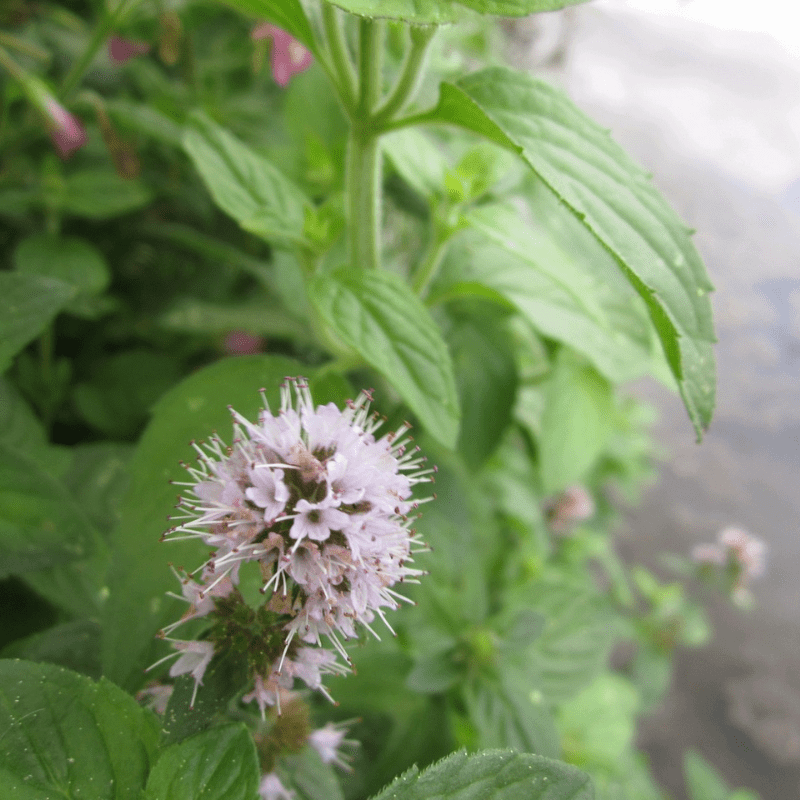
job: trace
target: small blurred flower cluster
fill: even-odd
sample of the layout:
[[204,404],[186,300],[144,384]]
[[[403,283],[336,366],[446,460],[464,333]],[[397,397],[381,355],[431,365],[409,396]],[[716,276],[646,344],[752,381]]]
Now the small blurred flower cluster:
[[593,517],[596,510],[594,499],[585,487],[578,485],[574,485],[567,488],[561,493],[547,503],[544,508],[545,515],[552,531],[556,533],[568,533],[577,523],[585,521]]
[[716,544],[705,543],[694,546],[691,553],[692,560],[699,565],[701,578],[717,576],[724,578],[735,600],[745,602],[749,600],[749,585],[752,580],[764,575],[767,550],[766,544],[759,538],[742,529],[734,527],[727,527],[719,532]]
[[[305,381],[292,378],[281,387],[281,411],[273,416],[266,402],[256,424],[233,411],[234,439],[229,447],[215,436],[207,444],[195,443],[197,466],[184,465],[190,476],[185,496],[179,498],[180,522],[163,536],[167,539],[198,539],[213,550],[210,559],[192,574],[181,575],[182,597],[190,606],[181,619],[161,631],[164,638],[190,620],[205,618],[210,625],[203,639],[171,640],[179,656],[169,671],[172,676],[190,673],[197,689],[215,653],[234,651],[245,655],[253,688],[243,699],[257,702],[263,717],[266,706],[280,706],[281,692],[292,689],[295,678],[328,696],[322,682],[324,675],[349,671],[349,661],[342,640],[356,637],[359,624],[377,636],[371,626],[377,616],[388,626],[384,610],[397,608],[403,597],[392,588],[397,582],[414,581],[423,573],[409,565],[422,546],[412,527],[418,503],[411,500],[414,485],[432,480],[416,447],[409,448],[408,423],[376,439],[382,420],[370,410],[371,395],[365,391],[342,411],[332,403],[315,407]],[[252,561],[259,566],[265,602],[256,609],[246,603],[238,587],[241,566]],[[321,647],[325,639],[335,651]]]

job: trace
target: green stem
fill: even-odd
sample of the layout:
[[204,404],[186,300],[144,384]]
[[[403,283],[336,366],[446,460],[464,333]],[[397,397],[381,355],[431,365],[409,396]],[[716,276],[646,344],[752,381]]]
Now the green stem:
[[100,48],[107,38],[116,20],[116,15],[104,9],[102,17],[94,29],[87,45],[82,55],[74,64],[64,79],[60,93],[62,99],[66,99],[81,81]]
[[362,17],[359,21],[359,101],[358,110],[362,118],[372,116],[381,94],[382,84],[383,44],[384,25],[381,20],[374,20]]
[[381,196],[381,154],[378,141],[380,132],[373,124],[374,110],[380,98],[382,79],[382,48],[384,27],[382,22],[363,18],[359,20],[359,95],[357,104],[351,115],[351,126],[347,150],[346,184],[351,265],[360,269],[376,269],[380,267]]
[[0,47],[0,64],[16,79],[23,83],[25,79],[25,74],[23,70],[11,57],[4,48]]
[[325,1],[322,5],[322,17],[324,30],[333,78],[338,86],[339,94],[341,100],[346,109],[352,109],[356,102],[356,78],[338,11]]
[[411,102],[416,95],[422,80],[429,46],[436,32],[436,26],[419,27],[415,26],[410,29],[411,46],[407,52],[401,71],[394,86],[385,102],[375,113],[376,123],[379,127],[391,120],[393,116]]
[[79,84],[100,49],[119,20],[141,0],[121,0],[113,11],[104,5],[101,18],[94,29],[87,45],[82,55],[74,64],[64,79],[60,93],[61,99],[66,99]]
[[32,43],[27,42],[4,32],[0,30],[0,45],[4,45],[31,57],[40,60],[48,60],[50,56],[49,52]]
[[346,189],[348,201],[348,221],[351,239],[350,244],[351,266],[362,269],[375,269],[380,267],[380,242],[381,160],[378,139],[373,133],[354,123],[348,140],[347,157]]
[[381,132],[385,133],[404,128],[439,121],[433,118],[438,105],[423,111],[393,120],[382,122],[381,128]]
[[455,231],[452,227],[446,226],[436,228],[432,233],[431,239],[423,259],[413,274],[412,283],[412,290],[420,297],[424,297],[431,282],[437,273],[444,257],[447,246]]

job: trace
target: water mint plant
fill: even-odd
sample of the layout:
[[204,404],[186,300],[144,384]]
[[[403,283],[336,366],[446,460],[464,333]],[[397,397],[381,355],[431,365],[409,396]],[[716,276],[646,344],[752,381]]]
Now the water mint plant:
[[[627,381],[648,375],[678,390],[698,438],[712,419],[715,381],[709,281],[688,230],[633,161],[559,89],[530,73],[503,66],[497,16],[520,16],[574,5],[568,0],[188,0],[95,0],[69,8],[20,0],[0,12],[0,233],[5,244],[0,283],[0,594],[6,618],[0,664],[0,796],[237,800],[464,797],[662,800],[634,740],[636,722],[664,698],[676,648],[701,646],[710,633],[701,607],[685,586],[619,560],[612,539],[620,490],[632,498],[653,473],[648,407],[624,394]],[[744,587],[760,568],[760,551],[730,536],[684,572],[725,572],[724,591]]]

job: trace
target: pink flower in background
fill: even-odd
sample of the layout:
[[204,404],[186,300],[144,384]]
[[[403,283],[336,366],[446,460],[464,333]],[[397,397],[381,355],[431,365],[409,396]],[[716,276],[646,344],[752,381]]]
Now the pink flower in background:
[[131,59],[141,55],[147,54],[150,50],[150,45],[146,42],[127,39],[123,37],[114,35],[108,39],[108,53],[111,60],[116,63],[124,63]]
[[44,104],[44,109],[49,119],[50,136],[61,158],[66,159],[70,157],[74,151],[83,146],[87,139],[85,130],[79,120],[71,114],[52,97],[48,97]]
[[271,66],[273,78],[279,86],[285,87],[293,76],[307,69],[313,61],[313,56],[305,47],[287,32],[269,23],[261,23],[254,28],[251,33],[251,38],[256,41],[268,38],[272,38]]
[[266,344],[265,340],[260,336],[254,335],[242,330],[236,330],[227,334],[223,342],[223,349],[229,355],[245,355],[263,352]]
[[559,533],[567,532],[577,523],[590,519],[595,513],[596,509],[594,501],[591,495],[583,486],[574,485],[567,488],[558,496],[545,505],[545,511],[552,530]]

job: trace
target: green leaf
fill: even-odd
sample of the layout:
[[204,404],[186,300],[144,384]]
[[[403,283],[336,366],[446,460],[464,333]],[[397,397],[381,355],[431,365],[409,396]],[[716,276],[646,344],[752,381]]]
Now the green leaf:
[[99,220],[109,219],[141,209],[153,200],[153,194],[145,184],[137,179],[123,179],[113,171],[100,169],[82,170],[67,177],[66,184],[61,200],[61,208],[64,213]]
[[217,429],[224,440],[231,426],[229,404],[245,415],[254,419],[260,406],[259,388],[265,387],[272,406],[279,407],[279,386],[285,376],[302,374],[301,365],[285,358],[266,356],[243,356],[219,361],[194,373],[162,397],[130,463],[130,486],[121,507],[121,522],[112,535],[114,558],[109,579],[110,596],[104,608],[103,674],[134,691],[144,682],[143,670],[164,652],[154,638],[157,631],[166,624],[177,619],[184,610],[181,604],[166,597],[165,592],[177,590],[176,582],[167,565],[171,562],[193,568],[201,563],[207,554],[201,545],[184,542],[160,543],[159,538],[168,525],[167,518],[175,503],[176,489],[168,480],[184,480],[184,472],[179,465],[180,459],[191,460],[193,455],[189,442],[207,437]]
[[540,692],[531,689],[527,678],[509,670],[499,680],[482,682],[473,689],[465,688],[464,697],[470,721],[476,730],[478,746],[482,748],[508,747],[520,751],[548,757],[558,757],[560,753],[559,737],[548,705]]
[[159,317],[158,324],[165,329],[183,333],[200,334],[223,334],[236,330],[243,330],[255,335],[263,335],[276,338],[298,338],[308,334],[307,329],[302,326],[280,306],[274,305],[263,297],[250,299],[235,305],[221,304],[188,297],[184,297]]
[[13,357],[46,328],[58,312],[62,310],[75,295],[75,289],[62,281],[36,275],[28,275],[2,272],[0,276],[0,372],[4,372],[10,364]]
[[438,327],[429,313],[402,278],[393,273],[373,271],[358,272],[344,269],[314,279],[309,288],[311,300],[323,319],[343,342],[358,353],[390,382],[430,434],[447,447],[452,448],[455,444],[458,431],[459,410],[451,358]]
[[631,284],[645,301],[698,436],[709,423],[714,407],[715,380],[712,346],[714,339],[708,293],[713,290],[687,229],[653,187],[647,175],[612,141],[606,132],[590,120],[558,90],[525,73],[498,67],[475,73],[454,84],[443,83],[438,107],[426,117],[426,121],[451,123],[467,128],[517,152],[560,200],[614,257]]
[[77,619],[51,627],[44,631],[15,641],[2,650],[2,658],[18,658],[36,662],[45,662],[64,667],[96,679],[100,679],[101,671],[99,660],[100,630],[98,623],[93,620]]
[[456,323],[447,336],[452,354],[462,412],[462,424],[457,447],[471,469],[477,470],[494,451],[511,419],[518,384],[515,360],[508,331],[501,321],[493,319],[492,315],[476,313]]
[[28,454],[32,458],[40,463],[47,453],[48,447],[47,436],[41,423],[11,382],[0,377],[0,444]]
[[[602,316],[599,320],[591,314],[592,301],[575,295],[571,288],[565,287],[561,277],[554,278],[517,253],[487,243],[484,236],[466,231],[451,245],[437,280],[431,288],[428,302],[437,303],[463,298],[480,298],[517,309],[540,334],[566,344],[583,354],[605,375],[617,383],[645,373],[650,358],[648,352],[625,335],[615,332]],[[563,263],[563,273],[570,274],[570,264]]]
[[586,0],[456,0],[461,4],[482,14],[491,15],[520,17],[535,13],[553,11],[569,6],[586,2]]
[[593,793],[589,777],[576,768],[554,760],[534,755],[500,750],[489,750],[477,754],[455,753],[421,772],[414,768],[403,774],[376,796],[372,800],[472,800],[476,797],[485,800],[592,800]]
[[255,797],[259,781],[259,763],[253,739],[243,722],[214,728],[198,734],[166,749],[156,763],[148,779],[143,800],[251,800]]
[[614,771],[619,762],[632,746],[636,729],[636,714],[639,708],[639,695],[629,680],[612,673],[603,673],[579,693],[558,708],[557,719],[562,735],[565,750],[571,762],[585,767],[592,766]]
[[324,763],[315,749],[311,747],[306,747],[299,753],[282,755],[277,766],[277,772],[284,786],[298,794],[300,800],[345,800],[342,790],[332,765]]
[[105,679],[96,683],[85,677],[55,666],[14,660],[0,662],[0,730],[4,731],[0,755],[0,796],[25,800],[50,800],[56,797],[66,800],[139,800],[154,757],[158,735],[158,722],[153,713],[140,708],[134,699]]
[[173,147],[180,148],[182,139],[182,128],[168,116],[158,110],[148,103],[138,103],[122,99],[104,98],[104,105],[106,110],[117,123]]
[[0,576],[41,569],[86,557],[93,551],[98,534],[87,517],[62,484],[26,455],[0,443],[0,549],[3,555],[0,565]]
[[539,439],[539,462],[543,493],[548,495],[564,489],[570,484],[581,480],[599,457],[612,434],[615,409],[613,390],[609,383],[592,367],[578,362],[569,351],[562,350],[544,387],[544,404]]
[[128,465],[133,448],[129,445],[106,442],[99,442],[74,446],[68,450],[72,457],[68,469],[63,478],[66,487],[71,493],[80,507],[98,529],[104,533],[108,532],[119,522],[120,504],[128,486]]
[[454,22],[464,15],[464,11],[452,0],[330,0],[331,4],[336,6],[350,13],[371,18],[383,18],[398,19],[417,24],[441,24]]
[[463,7],[488,15],[513,16],[524,16],[537,12],[557,10],[586,0],[329,0],[332,4],[358,16],[398,19],[417,24],[441,24],[455,21],[464,15]]
[[255,16],[261,20],[273,23],[289,33],[311,50],[315,50],[315,41],[309,21],[299,0],[224,0],[227,4],[238,10]]
[[95,363],[91,379],[77,384],[73,392],[74,402],[79,412],[88,423],[111,438],[126,438],[136,433],[145,421],[151,406],[179,379],[180,369],[174,357],[142,348],[119,352]]
[[406,679],[406,685],[412,690],[425,694],[437,694],[445,691],[457,682],[464,672],[464,666],[456,663],[454,649],[449,646],[441,650],[427,654],[417,661]]
[[176,744],[210,727],[218,716],[224,712],[232,698],[240,691],[247,681],[247,675],[244,662],[235,653],[226,653],[212,659],[203,676],[202,690],[195,691],[196,685],[194,679],[189,675],[178,676],[164,714],[162,729],[162,744]]
[[691,800],[729,800],[729,790],[721,775],[696,751],[690,750],[684,754],[684,775]]
[[268,240],[279,239],[302,241],[306,209],[310,204],[301,191],[269,161],[252,150],[206,116],[200,112],[193,114],[184,137],[184,147],[218,206],[237,221],[244,229]]
[[541,691],[547,704],[557,704],[563,702],[589,683],[604,667],[611,644],[613,632],[607,606],[597,593],[560,575],[541,579],[533,586],[520,593],[515,603],[526,606],[545,617],[546,623],[543,631],[529,646],[525,655],[524,672],[533,687]]
[[75,288],[77,293],[85,295],[97,295],[107,288],[111,279],[110,270],[101,253],[89,243],[80,238],[43,234],[37,234],[24,239],[18,246],[14,254],[15,269],[22,274],[37,275],[58,279]]
[[381,138],[381,148],[402,178],[414,189],[426,198],[435,196],[443,190],[444,176],[448,166],[447,160],[435,141],[430,136],[415,128],[404,128],[389,133]]

